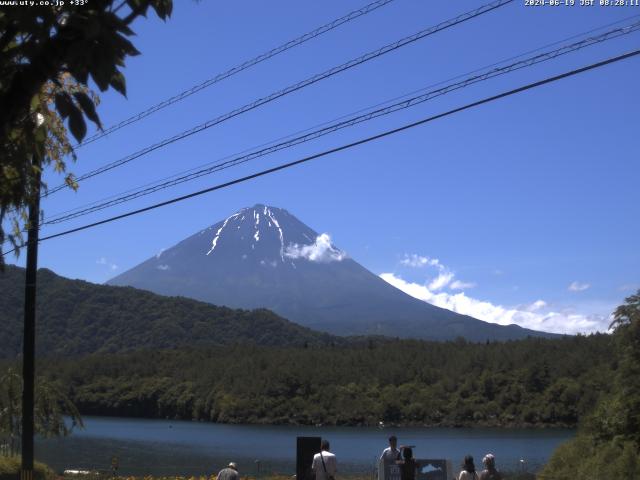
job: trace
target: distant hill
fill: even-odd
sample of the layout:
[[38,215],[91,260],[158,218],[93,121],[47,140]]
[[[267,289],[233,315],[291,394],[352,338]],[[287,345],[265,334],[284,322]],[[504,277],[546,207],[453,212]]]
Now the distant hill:
[[553,334],[525,329],[516,325],[503,326],[479,320],[434,306],[410,296],[390,285],[346,255],[331,243],[327,236],[321,236],[286,210],[263,205],[243,209],[110,280],[108,284],[133,286],[165,295],[181,295],[216,304],[239,308],[267,308],[300,325],[338,335],[375,335],[432,340],[449,340],[461,337],[474,341],[523,339],[529,336],[557,337]]
[[[183,297],[166,297],[129,287],[117,287],[94,284],[79,280],[71,280],[57,275],[50,270],[42,269],[38,272],[37,317],[37,354],[41,356],[120,352],[141,349],[164,349],[185,346],[210,346],[249,343],[265,346],[297,346],[339,343],[343,340],[292,323],[265,309],[249,311],[216,306]],[[0,357],[9,358],[21,353],[25,272],[23,268],[7,265],[4,273],[0,272]]]

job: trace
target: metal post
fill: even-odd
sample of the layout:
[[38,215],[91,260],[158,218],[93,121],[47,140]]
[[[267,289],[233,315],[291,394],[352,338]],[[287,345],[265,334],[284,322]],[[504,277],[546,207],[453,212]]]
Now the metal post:
[[25,296],[24,315],[23,373],[22,418],[22,448],[21,480],[33,480],[34,448],[34,394],[35,372],[35,332],[37,261],[40,206],[40,184],[41,176],[39,160],[34,160],[34,167],[36,168],[35,183],[29,208],[29,223],[27,247]]

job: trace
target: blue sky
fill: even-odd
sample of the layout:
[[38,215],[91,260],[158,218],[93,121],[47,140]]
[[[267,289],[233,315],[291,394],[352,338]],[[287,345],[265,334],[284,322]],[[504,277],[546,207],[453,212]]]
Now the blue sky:
[[[115,223],[42,243],[39,264],[65,276],[102,282],[239,209],[259,202],[287,209],[318,232],[330,234],[334,243],[363,265],[405,291],[436,304],[495,321],[568,332],[602,330],[612,309],[640,286],[640,226],[635,211],[640,202],[638,148],[639,57],[442,119],[409,131],[270,176]],[[640,13],[640,7],[529,7],[516,2],[307,88],[81,184],[79,192],[61,192],[43,201],[46,217],[229,155],[516,55]],[[128,98],[102,93],[99,114],[107,126],[363,5],[364,1],[195,2],[176,0],[173,17],[165,24],[152,16],[135,24],[135,44],[143,54],[127,62]],[[199,93],[174,106],[79,150],[74,173],[83,173],[352,58],[483,4],[477,0],[444,1],[395,0],[385,7]],[[639,47],[639,32],[544,64],[461,90],[408,110],[327,137],[64,225],[43,228],[44,235],[185,193],[404,124],[522,84]],[[48,173],[50,185],[58,185],[60,178]]]

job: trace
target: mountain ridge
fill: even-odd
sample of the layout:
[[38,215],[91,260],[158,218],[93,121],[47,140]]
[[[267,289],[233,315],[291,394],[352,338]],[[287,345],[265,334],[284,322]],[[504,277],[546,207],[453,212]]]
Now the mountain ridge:
[[516,325],[503,326],[479,320],[434,306],[412,297],[392,286],[359,264],[332,243],[326,234],[319,234],[286,210],[261,204],[242,209],[222,220],[198,232],[108,281],[108,285],[128,285],[166,295],[180,295],[219,305],[226,305],[233,308],[266,308],[300,325],[337,335],[374,335],[431,340],[449,340],[461,337],[473,341],[521,339],[530,336],[556,337],[556,335],[525,329]]
[[[74,280],[59,276],[47,269],[39,269],[38,274],[37,319],[37,352],[39,356],[78,355],[89,353],[117,353],[143,349],[168,349],[186,347],[214,347],[239,343],[267,346],[306,346],[339,344],[344,340],[330,335],[316,332],[288,321],[265,309],[249,311],[216,306],[184,297],[166,297],[130,287],[118,287],[95,284],[81,280]],[[25,272],[22,268],[7,264],[0,275],[0,358],[14,357],[22,351],[22,336]]]

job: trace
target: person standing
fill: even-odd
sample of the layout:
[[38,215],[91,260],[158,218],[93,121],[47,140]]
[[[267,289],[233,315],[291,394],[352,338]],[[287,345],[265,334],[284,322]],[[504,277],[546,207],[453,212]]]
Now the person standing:
[[387,469],[387,466],[394,464],[401,460],[401,453],[397,447],[397,438],[394,434],[388,438],[389,446],[383,450],[378,462],[378,480],[385,480],[385,473]]
[[330,452],[330,445],[328,440],[324,439],[321,442],[321,450],[319,453],[315,454],[312,463],[312,471],[314,472],[316,480],[335,480],[335,476],[337,472],[337,462],[335,454]]
[[496,468],[495,465],[495,456],[490,453],[483,458],[483,462],[485,469],[481,472],[479,476],[479,480],[502,480],[502,476]]
[[476,471],[473,458],[471,455],[467,455],[464,459],[463,465],[462,466],[462,470],[459,475],[458,480],[479,480]]
[[237,467],[236,463],[230,462],[228,466],[220,471],[217,476],[217,480],[240,480],[240,478]]

